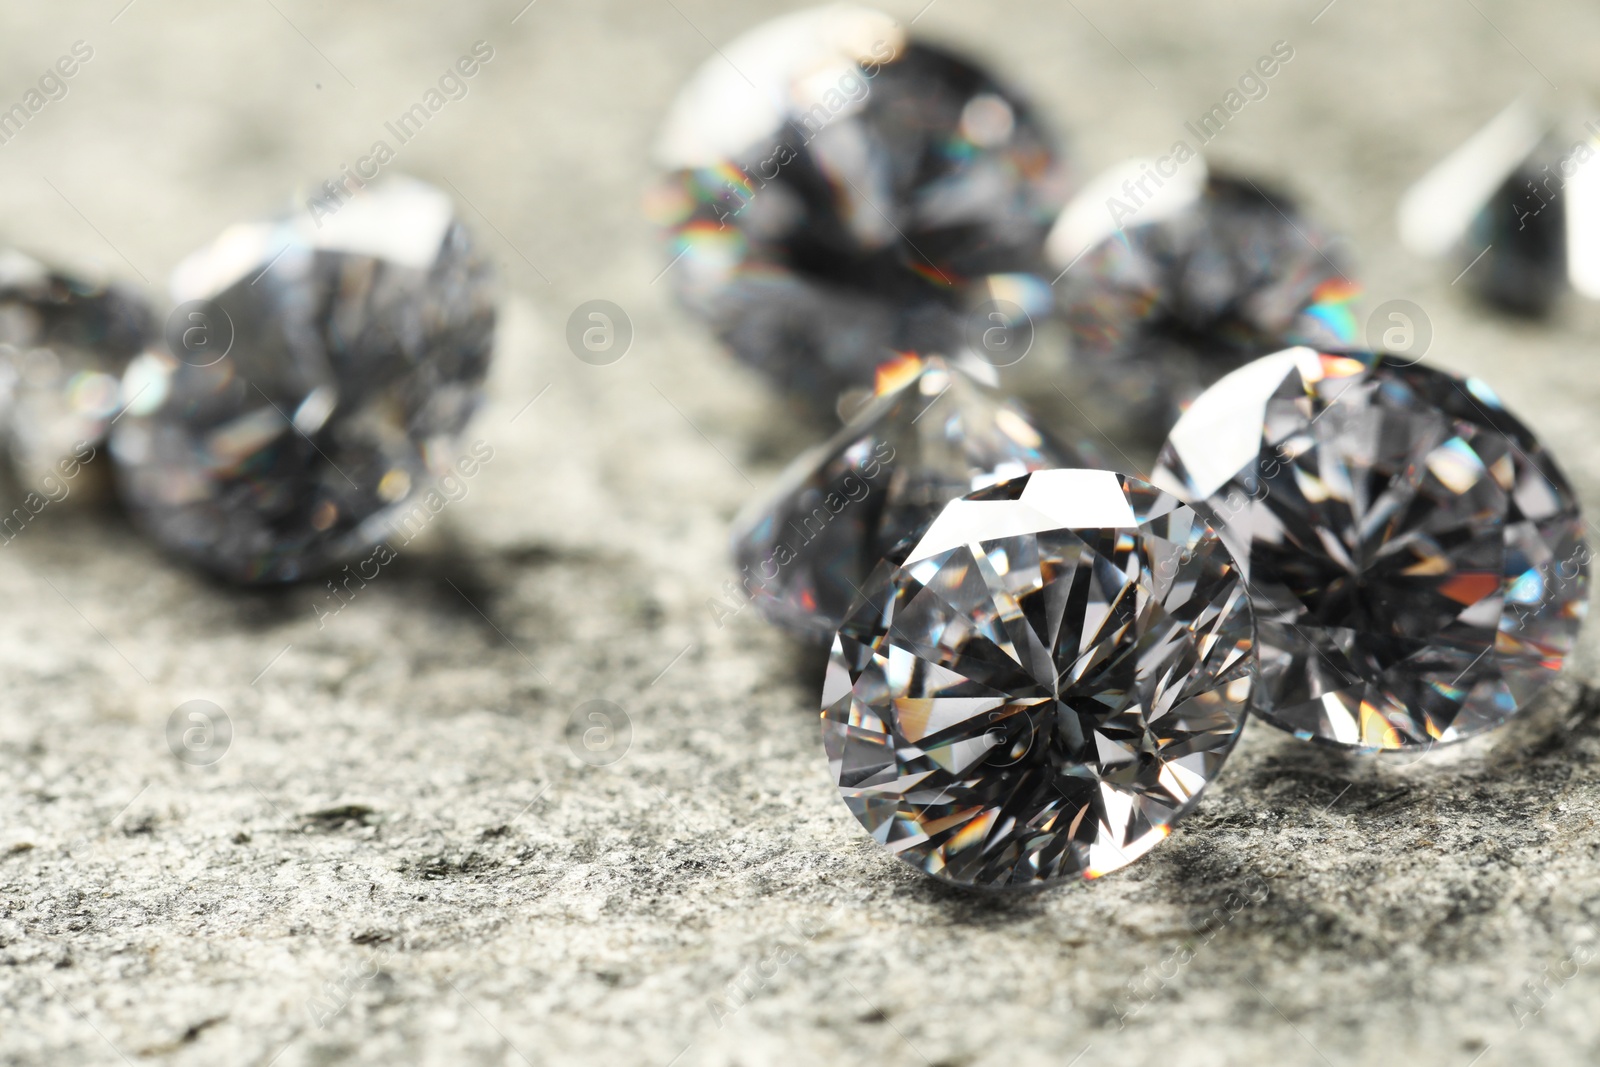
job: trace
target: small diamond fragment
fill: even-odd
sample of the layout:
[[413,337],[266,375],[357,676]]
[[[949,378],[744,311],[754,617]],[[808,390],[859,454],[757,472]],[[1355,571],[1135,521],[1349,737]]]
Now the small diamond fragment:
[[495,316],[490,268],[441,191],[397,176],[366,189],[315,222],[303,212],[273,222],[237,225],[179,266],[172,282],[177,302],[201,301],[211,327],[224,326],[232,341],[224,356],[195,360],[149,349],[129,366],[123,388],[130,401],[111,438],[123,496],[137,522],[169,550],[228,579],[243,582],[295,581],[347,561],[391,534],[390,521],[414,507],[455,458],[456,439],[479,402],[491,349]]
[[1162,841],[1220,768],[1239,735],[1256,670],[1249,600],[1239,570],[1216,533],[1190,508],[1146,483],[1107,471],[1054,470],[1035,473],[972,494],[947,506],[917,542],[875,569],[834,641],[823,697],[823,740],[845,804],[876,840],[902,859],[936,878],[960,885],[999,888],[1105,874],[1133,861]]
[[1208,507],[1248,575],[1259,631],[1261,678],[1251,710],[1301,737],[1353,748],[1392,749],[1454,741],[1498,726],[1522,708],[1562,668],[1586,612],[1589,551],[1573,490],[1537,437],[1508,412],[1485,383],[1378,354],[1295,348],[1259,360],[1224,378],[1201,396],[1172,430],[1155,475],[1156,482]]
[[1021,411],[937,359],[922,361],[907,357],[899,366],[885,367],[885,379],[899,381],[826,442],[800,455],[780,477],[774,489],[745,510],[735,522],[731,545],[744,589],[770,621],[796,636],[826,644],[831,639],[871,569],[897,542],[923,528],[948,501],[988,484],[1035,470],[1076,464],[1074,453],[1036,428]]

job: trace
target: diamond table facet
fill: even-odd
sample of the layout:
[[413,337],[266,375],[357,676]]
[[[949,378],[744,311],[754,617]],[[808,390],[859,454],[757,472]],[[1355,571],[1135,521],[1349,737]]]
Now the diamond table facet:
[[1560,670],[1586,613],[1589,551],[1573,489],[1535,435],[1511,415],[1485,383],[1369,352],[1334,353],[1295,348],[1259,360],[1224,378],[1199,398],[1171,432],[1153,480],[1190,500],[1204,502],[1247,573],[1256,614],[1262,666],[1252,711],[1299,736],[1348,748],[1393,749],[1455,741],[1497,726],[1517,712]]
[[835,639],[823,695],[822,734],[834,777],[849,809],[881,845],[925,873],[954,884],[992,888],[1034,885],[1061,878],[1096,877],[1124,866],[1161,842],[1214,776],[1239,735],[1255,673],[1250,605],[1239,570],[1216,533],[1189,507],[1146,483],[1107,471],[1050,470],[1005,482],[952,502],[901,558],[880,562]]
[[1077,464],[1073,451],[1036,428],[1023,412],[938,360],[906,359],[906,374],[828,441],[799,456],[781,476],[775,488],[736,519],[731,543],[745,592],[770,621],[794,635],[825,644],[833,635],[876,562],[901,540],[924,528],[947,502],[988,484],[1036,470]]

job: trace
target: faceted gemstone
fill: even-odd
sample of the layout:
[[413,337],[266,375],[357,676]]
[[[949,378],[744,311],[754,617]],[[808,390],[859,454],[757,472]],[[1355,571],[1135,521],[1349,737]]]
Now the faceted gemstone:
[[1551,166],[1559,163],[1559,147],[1547,141],[1529,158],[1520,163],[1476,213],[1460,252],[1466,270],[1461,279],[1476,296],[1508,312],[1536,317],[1546,315],[1566,289],[1566,203],[1557,195],[1541,201],[1537,184]]
[[1248,575],[1258,626],[1262,677],[1252,704],[1254,712],[1299,736],[1346,747],[1392,749],[1454,741],[1497,726],[1521,709],[1560,670],[1586,612],[1589,551],[1573,490],[1537,437],[1508,412],[1485,383],[1378,354],[1296,348],[1264,358],[1224,378],[1199,398],[1171,432],[1153,480],[1193,501],[1204,501]]
[[1600,299],[1600,170],[1587,164],[1600,152],[1600,119],[1553,121],[1523,100],[1504,110],[1414,184],[1402,201],[1399,216],[1402,240],[1418,255],[1452,260],[1461,287],[1502,310],[1529,316],[1545,316],[1570,285],[1586,296]]
[[[1151,164],[1137,160],[1092,183],[1068,209],[1050,240],[1052,256],[1065,273],[1056,284],[1060,310],[1072,337],[1075,369],[1092,395],[1109,402],[1134,431],[1162,433],[1208,384],[1249,360],[1292,343],[1347,345],[1355,342],[1356,325],[1348,306],[1356,294],[1330,238],[1302,215],[1285,195],[1247,179],[1205,175],[1202,159],[1184,162],[1153,202],[1137,206],[1124,187],[1140,177],[1151,190]],[[1130,213],[1111,215],[1106,203],[1113,198]]]
[[119,382],[126,363],[140,351],[153,333],[153,315],[142,297],[121,287],[96,283],[49,268],[18,251],[0,249],[0,426],[12,468],[23,485],[35,488],[45,476],[59,472],[62,461],[77,462],[99,445],[120,404]]
[[787,468],[772,491],[745,510],[735,522],[732,546],[744,591],[770,621],[794,635],[823,644],[829,642],[873,567],[897,542],[922,530],[947,502],[983,486],[1034,470],[1077,464],[1072,450],[1043,433],[1018,409],[938,360],[909,360],[885,369],[885,391],[828,441],[802,454]]
[[204,361],[171,351],[149,351],[130,364],[123,388],[130,402],[111,439],[123,495],[136,520],[168,549],[232,581],[293,581],[348,561],[388,536],[392,520],[439,496],[432,486],[455,459],[455,441],[479,402],[491,349],[495,317],[490,267],[440,191],[408,179],[391,177],[314,219],[302,212],[273,222],[235,226],[177,268],[172,285],[181,311],[199,300],[201,327],[218,337]]
[[973,344],[971,322],[990,300],[1007,300],[1032,316],[1049,307],[1049,289],[1026,273],[1042,267],[1042,242],[1066,189],[1055,147],[1028,104],[978,66],[941,49],[907,39],[906,29],[879,11],[840,5],[801,11],[761,25],[711,57],[679,95],[669,114],[658,153],[669,174],[652,199],[651,214],[669,231],[670,274],[680,297],[740,358],[789,391],[828,409],[847,387],[871,387],[875,367],[896,350],[958,357]]
[[822,733],[833,773],[845,803],[879,843],[931,876],[969,887],[1027,886],[1067,876],[1095,877],[1124,866],[1160,843],[1215,775],[1240,733],[1256,671],[1249,600],[1240,572],[1217,534],[1190,508],[1146,483],[1107,471],[1055,470],[1030,474],[953,501],[921,537],[875,568],[834,642],[823,696]]

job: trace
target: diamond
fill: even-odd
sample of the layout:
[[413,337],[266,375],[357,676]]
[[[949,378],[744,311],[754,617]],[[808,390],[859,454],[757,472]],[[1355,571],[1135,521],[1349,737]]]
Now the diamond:
[[1519,315],[1546,315],[1569,286],[1589,299],[1600,299],[1600,167],[1591,162],[1600,152],[1600,120],[1589,114],[1552,118],[1527,101],[1518,101],[1497,115],[1408,189],[1400,204],[1400,239],[1418,256],[1455,259],[1456,282],[1489,304]]
[[1531,103],[1519,100],[1494,118],[1415,183],[1404,196],[1399,209],[1400,236],[1411,251],[1430,258],[1454,258],[1460,284],[1486,302],[1518,315],[1545,316],[1569,286],[1588,297],[1600,299],[1600,169],[1589,163],[1600,151],[1600,121],[1574,118],[1553,121]]
[[80,460],[99,444],[120,406],[119,382],[125,367],[153,334],[153,315],[141,296],[117,286],[99,284],[47,267],[28,256],[10,249],[0,251],[0,424],[13,468],[23,483],[35,487],[71,454]]
[[1560,160],[1558,146],[1546,141],[1532,156],[1521,162],[1485,202],[1475,217],[1460,251],[1466,287],[1484,301],[1511,313],[1537,317],[1547,314],[1567,287],[1566,257],[1567,205],[1565,198],[1552,196],[1548,202],[1539,199],[1536,183]]
[[1239,737],[1255,672],[1250,604],[1240,573],[1218,535],[1190,508],[1146,483],[1107,471],[1053,470],[1026,475],[950,503],[915,545],[878,565],[834,641],[823,697],[823,738],[834,777],[846,804],[875,840],[908,863],[941,880],[965,886],[1027,886],[1069,876],[1093,878],[1124,866],[1157,845],[1196,801]]
[[148,350],[130,364],[123,384],[130,405],[111,436],[122,492],[135,520],[168,549],[223,577],[246,583],[298,580],[347,561],[389,535],[389,522],[449,471],[458,437],[479,401],[489,359],[495,318],[490,269],[442,192],[409,179],[390,178],[350,198],[331,216],[313,220],[302,212],[273,222],[237,225],[180,265],[172,278],[175,300],[202,302],[211,325],[231,332],[231,346],[221,358],[181,359],[171,352]]
[[1044,434],[1019,410],[937,359],[908,360],[885,371],[885,379],[897,381],[829,440],[799,456],[780,477],[774,489],[745,510],[735,522],[731,545],[745,592],[771,622],[799,637],[821,643],[829,642],[874,564],[896,543],[927,525],[947,502],[980,487],[1034,470],[1075,464],[1073,451]]
[[1005,299],[1032,314],[1049,307],[1048,289],[1025,273],[1040,269],[1042,242],[1066,189],[1055,146],[1027,103],[967,60],[914,40],[890,16],[864,8],[836,4],[788,15],[756,27],[709,59],[680,93],[669,112],[657,156],[670,173],[652,198],[651,215],[668,230],[672,279],[685,306],[704,318],[737,356],[779,384],[827,409],[845,388],[871,386],[875,367],[896,350],[959,356],[968,342],[968,320],[986,301]]
[[1574,492],[1537,437],[1508,412],[1486,384],[1378,354],[1295,348],[1263,358],[1224,378],[1199,398],[1172,430],[1153,480],[1211,509],[1248,575],[1258,626],[1262,676],[1251,710],[1303,738],[1362,749],[1396,749],[1461,739],[1497,726],[1521,709],[1561,668],[1587,609],[1588,550]]
[[1124,186],[1139,181],[1147,190],[1154,171],[1150,161],[1135,160],[1097,178],[1070,204],[1050,238],[1050,253],[1065,273],[1058,283],[1060,312],[1072,335],[1075,367],[1091,391],[1113,403],[1133,427],[1168,428],[1187,404],[1215,379],[1255,357],[1293,343],[1347,345],[1355,342],[1356,324],[1348,307],[1357,290],[1342,271],[1332,240],[1306,219],[1287,197],[1248,179],[1206,174],[1202,159],[1181,164],[1175,175],[1125,221],[1108,213],[1108,197],[1125,197]]

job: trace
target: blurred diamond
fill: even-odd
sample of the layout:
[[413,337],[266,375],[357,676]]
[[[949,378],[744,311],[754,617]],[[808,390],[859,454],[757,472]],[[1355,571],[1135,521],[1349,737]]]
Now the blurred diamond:
[[830,640],[871,569],[897,542],[920,531],[949,501],[997,481],[1032,471],[1076,464],[1072,451],[1039,431],[1022,412],[936,359],[921,361],[908,357],[884,369],[889,388],[830,440],[800,455],[781,476],[776,487],[735,520],[732,546],[744,591],[770,621],[796,636],[824,643]]
[[1459,285],[1502,310],[1530,316],[1546,315],[1570,285],[1587,297],[1600,298],[1600,162],[1600,121],[1550,121],[1531,103],[1522,99],[1504,110],[1414,184],[1400,203],[1399,222],[1402,241],[1417,255],[1454,260]]
[[1589,552],[1573,490],[1542,445],[1482,382],[1368,353],[1326,353],[1298,347],[1257,361],[1216,383],[1177,423],[1162,454],[1155,481],[1213,509],[1223,535],[1248,573],[1258,626],[1262,676],[1251,710],[1302,737],[1350,747],[1389,749],[1453,741],[1493,728],[1517,712],[1561,669],[1585,614]]
[[1049,289],[1017,278],[1042,266],[1040,246],[1065,188],[1054,145],[1026,103],[967,60],[906,38],[906,29],[888,16],[866,8],[838,5],[791,14],[754,28],[707,61],[681,92],[669,112],[658,154],[671,173],[652,199],[651,213],[670,233],[671,276],[680,296],[742,360],[826,410],[846,387],[871,385],[875,367],[897,350],[959,357],[969,342],[968,317],[987,301],[1008,299],[1033,316],[1049,309]]
[[1560,195],[1542,199],[1537,191],[1552,165],[1559,163],[1559,146],[1545,141],[1513,170],[1476,213],[1459,255],[1465,262],[1461,279],[1470,292],[1506,311],[1532,316],[1544,316],[1567,289],[1566,265],[1567,205]]
[[1062,274],[1056,286],[1061,313],[1071,332],[1075,366],[1092,396],[1105,401],[1136,431],[1162,433],[1206,385],[1253,358],[1291,343],[1353,344],[1358,326],[1348,307],[1356,292],[1327,236],[1304,218],[1286,197],[1247,179],[1208,175],[1199,156],[1178,164],[1163,156],[1160,172],[1152,160],[1133,160],[1097,178],[1068,206],[1050,237],[1050,254]]
[[43,478],[75,467],[78,461],[92,454],[120,407],[119,381],[128,361],[139,352],[153,333],[152,313],[141,296],[119,287],[97,284],[48,268],[20,252],[0,249],[0,424],[13,470],[24,487],[37,487]]
[[875,569],[834,641],[823,697],[823,736],[834,776],[846,804],[877,841],[915,867],[950,883],[986,887],[1027,886],[1066,876],[1097,877],[1127,864],[1160,843],[1213,777],[1239,735],[1256,670],[1249,601],[1239,571],[1218,536],[1188,507],[1144,482],[1105,471],[1052,469],[986,489],[948,505],[917,543]]
[[[391,522],[422,509],[431,519],[434,478],[455,458],[455,440],[479,402],[490,353],[495,318],[490,269],[442,192],[409,179],[391,178],[336,205],[333,213],[234,226],[176,269],[172,289],[181,309],[196,305],[202,344],[144,353],[130,365],[123,386],[129,405],[111,439],[122,491],[137,521],[168,549],[224,577],[245,583],[297,580],[348,560],[391,534]],[[224,331],[230,343],[221,355],[203,340],[212,331]]]

